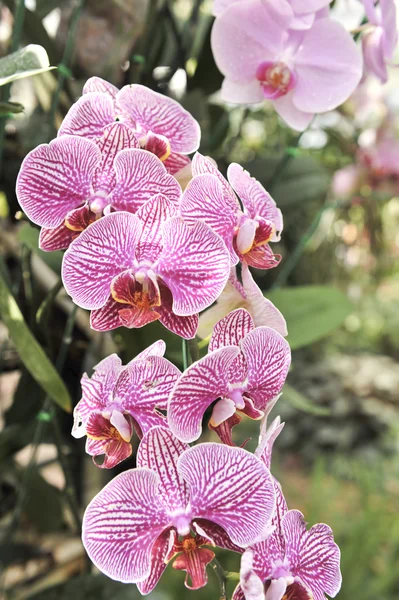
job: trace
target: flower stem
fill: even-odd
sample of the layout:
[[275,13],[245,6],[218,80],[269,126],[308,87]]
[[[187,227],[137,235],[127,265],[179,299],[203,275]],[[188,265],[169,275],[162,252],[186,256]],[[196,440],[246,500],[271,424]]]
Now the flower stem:
[[210,563],[215,573],[219,583],[220,595],[220,600],[227,600],[226,581],[226,573],[222,566],[216,558],[214,558],[211,563]]
[[182,339],[182,354],[183,370],[187,369],[190,363],[189,356],[189,349],[188,342],[186,339]]

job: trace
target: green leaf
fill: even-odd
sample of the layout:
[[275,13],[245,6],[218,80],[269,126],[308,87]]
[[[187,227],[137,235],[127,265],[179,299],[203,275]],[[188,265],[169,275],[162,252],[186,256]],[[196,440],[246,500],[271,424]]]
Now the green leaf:
[[0,315],[9,332],[10,337],[15,345],[21,360],[29,372],[36,381],[54,401],[63,409],[69,412],[71,411],[71,400],[66,387],[55,368],[50,361],[42,348],[28,327],[19,308],[2,275],[0,273]]
[[18,239],[41,258],[52,270],[58,274],[60,274],[63,255],[62,251],[48,252],[43,251],[38,247],[39,239],[39,230],[28,223],[24,223],[18,232]]
[[310,285],[288,288],[284,288],[265,293],[266,297],[273,302],[282,313],[287,321],[288,340],[293,350],[313,343],[327,336],[341,325],[347,316],[353,311],[353,307],[346,295],[336,288],[329,286]]
[[21,49],[0,59],[0,86],[10,83],[19,79],[39,74],[55,68],[49,65],[49,59],[46,50],[41,46],[35,44],[31,44]]
[[327,416],[331,414],[331,410],[328,408],[315,405],[309,400],[301,393],[291,386],[285,383],[283,390],[283,395],[282,400],[287,402],[296,409],[302,412],[307,414],[311,414],[317,416]]
[[24,107],[22,104],[15,102],[0,102],[0,117],[6,117],[11,115],[14,114],[20,113],[24,111]]

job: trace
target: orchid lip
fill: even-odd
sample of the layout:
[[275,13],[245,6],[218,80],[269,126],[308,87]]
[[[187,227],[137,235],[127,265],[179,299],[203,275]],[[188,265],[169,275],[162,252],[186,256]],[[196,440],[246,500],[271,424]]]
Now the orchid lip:
[[295,72],[284,62],[264,61],[258,65],[256,72],[256,77],[261,84],[262,90],[265,97],[269,99],[276,99],[286,94],[295,87],[297,78]]

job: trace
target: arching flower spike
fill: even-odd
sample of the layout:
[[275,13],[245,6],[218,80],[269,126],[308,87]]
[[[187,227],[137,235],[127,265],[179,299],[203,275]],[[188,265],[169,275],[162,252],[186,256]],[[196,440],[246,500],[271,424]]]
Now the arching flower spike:
[[62,273],[65,288],[78,306],[92,310],[91,324],[94,329],[104,331],[123,326],[131,328],[141,327],[148,323],[159,319],[165,327],[185,338],[194,338],[198,323],[198,312],[212,304],[224,288],[229,274],[229,256],[222,239],[205,224],[200,222],[190,225],[175,215],[175,206],[165,196],[159,195],[151,199],[139,209],[136,215],[123,212],[113,213],[94,223],[75,240],[65,254],[63,262]]
[[71,107],[60,128],[58,135],[71,134],[96,139],[102,136],[104,128],[117,119],[130,128],[141,148],[145,149],[155,154],[164,164],[169,173],[175,174],[190,162],[187,156],[198,149],[201,134],[198,122],[176,101],[139,84],[126,85],[120,90],[98,77],[92,77],[86,83],[83,89],[83,96]]
[[158,425],[166,425],[166,419],[160,411],[166,409],[168,396],[180,372],[177,368],[163,357],[165,346],[164,342],[158,341],[141,353],[126,366],[122,366],[120,359],[114,354],[101,361],[94,369],[94,374],[90,379],[85,373],[81,381],[82,389],[82,398],[76,406],[74,412],[74,425],[71,434],[77,437],[87,436],[86,451],[94,457],[105,455],[103,464],[94,463],[104,468],[111,468],[132,454],[131,440],[134,429],[140,438],[152,427]]
[[275,504],[274,491],[270,473],[258,458],[241,448],[231,448],[218,444],[209,443],[190,448],[178,440],[165,428],[155,426],[144,437],[138,450],[137,461],[138,468],[122,473],[112,480],[90,503],[85,513],[83,523],[83,542],[91,560],[100,570],[113,579],[128,583],[137,583],[141,594],[147,594],[154,589],[169,561],[179,552],[174,567],[186,571],[191,583],[186,579],[186,586],[196,589],[206,584],[206,565],[214,557],[214,553],[202,545],[223,547],[238,550],[247,546],[255,539],[261,539],[268,529]]
[[[232,265],[236,264],[240,261],[261,269],[268,269],[278,265],[281,257],[272,253],[268,241],[279,241],[283,225],[281,211],[276,207],[276,203],[259,182],[235,162],[228,167],[228,183],[211,160],[197,153],[193,158],[192,169],[194,177],[186,188],[180,203],[180,213],[187,221],[202,220],[223,238],[230,253]],[[242,211],[234,190],[240,198],[243,206]]]
[[236,414],[236,410],[254,419],[261,419],[268,406],[281,392],[290,364],[290,352],[289,345],[280,334],[268,327],[254,327],[253,321],[249,313],[242,308],[232,312],[215,326],[209,345],[209,353],[186,370],[176,383],[169,399],[167,412],[169,425],[173,433],[183,441],[192,442],[200,436],[202,429],[202,419],[207,408],[217,400],[213,408],[209,426],[216,431],[223,442],[232,445],[231,428],[241,420]]
[[112,211],[124,210],[133,213],[155,194],[162,193],[173,203],[177,203],[182,192],[175,178],[167,173],[162,163],[151,153],[138,149],[138,144],[130,130],[119,122],[105,127],[102,137],[97,142],[74,136],[64,136],[31,151],[23,161],[17,182],[17,195],[22,208],[33,222],[43,227],[40,238],[40,247],[44,250],[54,250],[66,248],[89,224]]

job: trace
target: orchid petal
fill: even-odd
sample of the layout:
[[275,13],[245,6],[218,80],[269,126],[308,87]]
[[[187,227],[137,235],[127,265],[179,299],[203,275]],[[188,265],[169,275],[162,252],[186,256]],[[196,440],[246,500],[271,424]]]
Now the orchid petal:
[[120,474],[104,487],[90,503],[87,508],[83,519],[82,536],[84,546],[93,564],[110,578],[127,583],[135,583],[145,579],[150,575],[152,547],[161,533],[169,526],[170,521],[164,510],[160,505],[158,493],[159,479],[155,472],[145,469],[133,469]]
[[280,393],[285,381],[291,361],[291,356],[289,344],[283,337],[274,330],[268,327],[258,327],[246,335],[240,342],[240,346],[247,363],[248,373],[248,394],[254,402],[257,409],[264,410],[269,402],[272,400]]
[[188,185],[184,193],[180,203],[180,214],[187,222],[203,221],[222,237],[230,253],[232,264],[237,264],[238,257],[233,248],[233,240],[237,217],[236,211],[231,210],[230,205],[226,204],[223,189],[218,178],[208,173],[195,176]]
[[234,104],[257,104],[264,101],[263,91],[259,81],[255,79],[247,83],[239,83],[226,78],[223,81],[221,89],[221,97],[226,102]]
[[173,176],[168,174],[162,162],[153,154],[145,150],[135,149],[126,149],[119,152],[114,162],[114,168],[116,172],[116,185],[110,196],[110,203],[117,210],[128,210],[133,213],[148,200],[156,194],[163,194],[172,202],[178,203],[181,193],[181,188]]
[[238,600],[238,598],[245,598],[245,600],[265,600],[264,586],[263,582],[253,569],[253,549],[247,549],[242,556],[240,568],[240,582],[241,594],[236,590],[233,598]]
[[178,460],[178,469],[190,486],[190,504],[194,516],[210,520],[223,528],[235,544],[244,547],[251,543],[264,532],[270,522],[275,505],[274,489],[270,474],[261,462],[252,454],[243,449],[212,443],[204,443],[186,450]]
[[222,423],[228,419],[235,414],[236,410],[236,405],[234,401],[229,398],[223,398],[218,400],[213,408],[211,417],[209,423],[212,427],[212,430],[216,428]]
[[[278,209],[274,200],[261,184],[237,163],[231,163],[228,168],[227,175],[230,183],[240,198],[248,215],[251,219],[260,216],[273,223],[277,231],[281,233],[283,227],[282,212]],[[278,241],[281,235],[274,237],[273,241]]]
[[207,355],[189,367],[177,381],[169,399],[167,412],[169,428],[182,441],[190,442],[194,441],[200,436],[202,429],[201,425],[203,416],[206,410],[214,400],[227,394],[229,381],[228,374],[229,366],[239,353],[239,348],[231,346],[223,348]]
[[251,316],[247,310],[240,308],[231,312],[224,318],[218,322],[215,326],[209,343],[208,352],[211,352],[225,346],[238,346],[241,339],[254,328],[254,323]]
[[255,453],[262,461],[270,471],[273,445],[278,436],[281,432],[285,424],[286,423],[282,423],[279,416],[274,419],[274,420],[268,429],[265,428],[266,420],[262,427],[260,444],[256,450]]
[[90,194],[92,177],[101,157],[100,151],[92,141],[79,137],[65,136],[46,144],[41,144],[27,155],[23,162],[18,176],[16,189],[19,203],[24,211],[34,223],[51,228],[61,225],[69,211],[84,203]]
[[171,292],[165,285],[160,282],[161,304],[157,309],[159,315],[159,320],[163,326],[177,335],[185,339],[193,339],[197,333],[199,319],[197,314],[186,316],[179,316],[174,313],[172,308],[173,300]]
[[162,235],[162,226],[167,220],[176,214],[177,210],[175,204],[162,194],[156,194],[138,209],[136,215],[141,221],[143,230],[140,238],[140,242],[136,252],[138,261],[145,259],[152,262],[156,260],[161,253],[163,244]]
[[171,148],[174,152],[180,152],[184,154],[189,154],[197,150],[200,140],[200,128],[198,122],[176,101],[139,84],[132,84],[121,89],[117,97],[117,105],[123,116],[126,114],[131,121],[135,123],[136,130],[146,133],[150,130],[157,134],[165,136],[169,140]]
[[257,221],[250,219],[246,219],[242,225],[239,228],[235,241],[238,252],[242,255],[244,255],[249,252],[252,248],[254,243],[256,231],[259,225]]
[[[282,600],[287,589],[287,583],[286,578],[282,577],[271,581],[266,593],[265,600]],[[309,600],[307,596],[305,599],[299,597],[294,596],[294,598],[298,598],[298,600]],[[287,600],[290,600],[290,596],[287,594],[286,596]]]
[[272,253],[273,252],[268,244],[262,245],[256,245],[248,252],[242,257],[242,261],[251,266],[255,268],[262,269],[269,269],[274,268],[278,266],[281,260],[281,255]]
[[172,152],[170,155],[163,163],[168,173],[173,174],[180,183],[179,175],[178,177],[179,172],[185,169],[191,165],[191,161],[189,157],[183,154],[175,153],[177,152]]
[[140,444],[137,454],[137,466],[148,468],[156,472],[159,478],[159,494],[162,499],[162,505],[170,514],[185,509],[189,500],[187,486],[177,468],[178,459],[189,446],[180,441],[167,429],[163,427],[154,427],[144,436]]
[[112,84],[105,80],[97,76],[93,76],[88,79],[83,87],[82,94],[86,94],[92,92],[96,92],[103,93],[107,94],[113,98],[115,98],[119,90]]
[[113,410],[111,415],[110,420],[111,425],[115,427],[123,440],[126,442],[129,442],[132,436],[132,429],[131,422],[129,422],[122,412],[117,410]]
[[286,322],[282,314],[272,302],[265,297],[255,282],[247,265],[243,263],[241,273],[243,286],[246,296],[246,306],[253,318],[255,326],[267,326],[274,329],[283,336],[287,336],[288,332]]
[[158,340],[152,344],[147,348],[137,355],[127,366],[135,360],[143,360],[151,356],[159,356],[163,357],[165,353],[166,349],[166,344],[164,340]]
[[90,327],[96,331],[109,331],[124,326],[119,315],[119,310],[121,309],[122,305],[116,301],[110,296],[102,308],[91,311],[90,318]]
[[89,139],[96,140],[102,136],[104,128],[109,124],[115,121],[115,112],[113,99],[107,94],[95,92],[89,92],[77,100],[69,110],[64,119],[58,131],[58,137],[63,136],[67,134],[79,136]]
[[[126,442],[122,439],[100,439],[102,440],[88,438],[86,444],[86,453],[93,457],[93,461],[96,466],[100,468],[110,469],[114,467],[131,456],[132,452],[132,447],[130,443]],[[104,455],[104,459],[102,463],[97,462],[94,458]]]
[[202,519],[195,519],[192,525],[196,532],[200,535],[209,539],[211,545],[212,545],[239,553],[243,553],[243,549],[232,542],[230,538],[223,528],[213,522]]
[[62,224],[54,228],[42,228],[39,237],[39,248],[44,251],[50,252],[51,251],[62,250],[67,248],[73,240],[76,234],[62,223]]
[[210,158],[204,156],[198,152],[194,156],[192,162],[192,168],[193,176],[208,174],[212,175],[218,179],[219,183],[222,187],[225,205],[228,207],[228,212],[236,214],[240,209],[240,205],[233,190],[227,181],[223,176],[217,167],[216,163]]
[[137,583],[138,590],[143,595],[147,595],[155,588],[167,566],[166,558],[167,556],[169,545],[169,540],[171,531],[167,530],[158,537],[152,548],[151,555],[151,571],[149,576],[144,580]]
[[140,146],[131,130],[121,123],[116,122],[110,124],[105,127],[102,137],[98,140],[97,145],[101,152],[101,162],[95,174],[92,184],[95,192],[101,191],[107,194],[115,187],[116,181],[116,176],[114,168],[114,161],[119,151],[128,148],[139,148]]
[[309,13],[316,12],[329,5],[332,0],[290,0],[290,3],[294,12],[298,14],[304,14]]
[[314,112],[304,111],[297,108],[293,101],[294,90],[291,90],[290,92],[273,101],[274,107],[277,112],[284,121],[293,129],[297,131],[304,131],[310,124],[314,116]]
[[169,141],[165,136],[153,133],[152,131],[149,131],[145,137],[145,149],[150,152],[154,154],[163,162],[170,156],[171,152]]
[[172,293],[173,299],[173,312],[178,315],[185,316],[197,313],[211,305],[223,290],[229,275],[230,263],[230,257],[223,240],[204,223],[200,222],[190,225],[184,222],[178,216],[170,219],[165,223],[162,231],[164,243],[162,254],[153,268],[156,273],[165,283]]
[[[295,67],[298,77],[296,85],[293,91],[293,102],[296,108],[309,113],[316,112],[323,112],[334,109],[345,101],[355,89],[360,81],[362,74],[362,56],[352,38],[341,24],[329,18],[324,18],[315,21],[311,29],[306,32],[302,43],[295,56]],[[318,93],[322,88],[323,94]]]
[[335,598],[340,589],[342,580],[340,570],[340,550],[334,541],[332,529],[324,524],[316,524],[307,532],[303,514],[296,510],[289,510],[282,519],[282,530],[286,544],[286,558],[290,566],[293,576],[299,577],[302,582],[310,589],[317,600],[325,593]]
[[98,309],[105,305],[109,297],[112,279],[131,266],[135,257],[135,249],[141,233],[141,223],[135,215],[122,212],[116,212],[102,218],[91,225],[71,244],[64,256],[62,268],[62,277],[66,291],[78,306],[89,309]]
[[[234,591],[232,596],[232,600],[246,600],[244,594],[240,585],[237,585]],[[263,600],[264,600],[264,598],[260,599]]]

